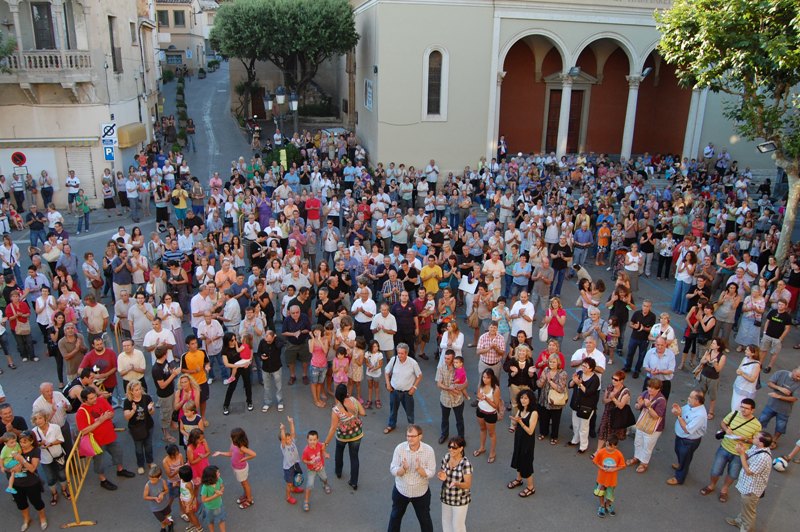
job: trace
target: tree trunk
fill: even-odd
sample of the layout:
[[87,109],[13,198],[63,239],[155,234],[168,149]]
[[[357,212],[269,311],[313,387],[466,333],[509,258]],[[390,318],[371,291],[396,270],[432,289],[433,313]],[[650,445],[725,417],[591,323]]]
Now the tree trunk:
[[796,220],[797,214],[798,200],[800,200],[800,178],[797,167],[786,169],[789,189],[787,202],[780,234],[776,255],[779,265],[786,258],[792,242],[792,235]]

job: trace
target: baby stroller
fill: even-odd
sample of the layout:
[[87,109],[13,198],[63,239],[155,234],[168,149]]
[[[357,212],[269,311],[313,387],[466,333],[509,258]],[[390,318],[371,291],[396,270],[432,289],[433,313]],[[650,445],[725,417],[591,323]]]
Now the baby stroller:
[[612,280],[616,281],[619,272],[623,270],[625,265],[625,257],[628,251],[628,246],[622,246],[615,250],[613,255],[612,262]]

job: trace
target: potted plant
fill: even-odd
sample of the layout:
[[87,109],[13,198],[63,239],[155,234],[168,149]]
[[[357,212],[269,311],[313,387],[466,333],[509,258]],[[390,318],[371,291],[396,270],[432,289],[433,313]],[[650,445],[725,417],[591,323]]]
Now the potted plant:
[[177,136],[178,142],[181,146],[185,146],[186,145],[187,135],[185,128],[181,128],[178,132]]
[[175,142],[171,147],[171,151],[174,153],[181,153],[182,151],[182,147],[179,143]]
[[198,78],[201,79],[205,78],[206,76],[206,71],[204,68],[200,68],[198,71]]
[[170,82],[174,80],[175,79],[175,75],[173,71],[169,70],[163,70],[162,75],[162,82],[165,84]]

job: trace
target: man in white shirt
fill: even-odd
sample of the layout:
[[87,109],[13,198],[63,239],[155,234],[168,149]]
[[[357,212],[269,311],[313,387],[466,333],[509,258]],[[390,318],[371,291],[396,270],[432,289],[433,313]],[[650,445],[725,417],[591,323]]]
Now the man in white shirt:
[[68,195],[68,210],[69,214],[73,214],[75,212],[74,207],[74,202],[77,195],[80,189],[80,179],[75,176],[75,170],[68,170],[68,176],[65,181],[65,183]]
[[202,342],[210,361],[211,369],[209,375],[209,383],[213,382],[213,379],[217,377],[215,374],[215,365],[220,373],[220,378],[224,380],[229,376],[229,373],[222,363],[219,356],[222,348],[222,339],[224,334],[222,326],[218,320],[214,319],[210,310],[206,310],[197,327],[197,336]]
[[158,347],[163,346],[167,348],[167,361],[171,363],[174,359],[173,350],[176,344],[176,340],[173,333],[170,330],[164,329],[161,318],[155,317],[152,322],[153,328],[145,334],[143,344],[144,349],[151,354],[151,363],[155,364],[156,359],[154,350]]
[[198,290],[198,293],[193,296],[190,302],[190,310],[191,314],[190,321],[191,326],[196,337],[200,322],[203,321],[203,317],[206,311],[211,311],[213,308],[213,303],[209,296],[209,287],[205,284],[201,284]]
[[260,223],[256,219],[255,214],[251,213],[248,216],[248,221],[244,223],[243,233],[245,241],[253,242],[256,240],[261,229]]
[[570,363],[571,367],[575,368],[580,366],[584,359],[589,358],[595,359],[596,367],[594,371],[602,379],[602,375],[605,371],[606,365],[606,358],[603,352],[597,349],[597,344],[595,338],[590,336],[585,339],[585,347],[576,350],[571,359]]
[[[71,450],[73,443],[71,432],[67,415],[71,410],[71,404],[63,394],[59,391],[55,391],[53,383],[47,382],[42,382],[39,387],[40,395],[33,403],[32,412],[43,412],[49,422],[61,428],[65,450],[67,453]],[[4,399],[2,389],[0,389],[0,398]]]
[[667,348],[667,339],[660,335],[656,340],[654,347],[648,350],[645,356],[642,369],[647,373],[646,387],[649,379],[662,380],[662,387],[661,392],[667,400],[669,398],[671,387],[671,381],[674,376],[674,372],[676,363],[674,352]]
[[368,344],[372,339],[372,332],[370,328],[373,318],[377,314],[377,309],[374,300],[370,298],[369,290],[365,288],[358,290],[358,298],[353,303],[351,309],[351,314],[354,320],[354,329],[357,335],[365,338]]
[[395,479],[392,495],[392,509],[388,528],[389,532],[400,531],[402,519],[409,503],[413,505],[419,522],[421,531],[426,532],[434,531],[430,513],[430,505],[431,493],[429,487],[429,482],[437,472],[437,465],[435,455],[432,447],[422,442],[422,427],[411,423],[406,432],[406,442],[401,443],[395,448],[390,468],[390,472]]
[[745,273],[745,279],[752,285],[758,277],[759,273],[758,266],[755,262],[752,261],[750,253],[746,250],[742,255],[742,260],[737,266],[737,268],[743,268]]
[[381,304],[380,313],[373,317],[371,324],[371,330],[374,334],[374,338],[378,343],[380,349],[388,359],[394,354],[394,336],[397,332],[397,327],[396,318],[390,312],[389,304],[385,302]]
[[139,222],[139,183],[134,174],[129,174],[125,184],[125,189],[130,205],[132,221]]
[[123,350],[119,354],[117,360],[117,369],[123,381],[123,391],[124,393],[133,382],[140,382],[144,390],[147,391],[147,386],[144,377],[146,370],[146,363],[144,355],[140,350],[135,348],[133,340],[129,339],[125,339],[122,343]]
[[390,395],[390,411],[387,426],[383,431],[386,435],[396,429],[397,417],[400,405],[404,407],[409,425],[414,423],[414,395],[422,378],[422,372],[416,360],[408,356],[409,346],[402,342],[396,345],[397,355],[386,365],[385,378],[386,387]]
[[519,331],[524,331],[529,339],[533,337],[533,323],[535,315],[535,308],[533,304],[529,299],[529,295],[526,289],[520,292],[520,299],[512,306],[509,317],[512,319],[511,328],[511,336],[515,338]]
[[231,289],[223,291],[223,299],[224,303],[222,319],[227,329],[233,331],[237,331],[242,319],[241,312],[241,307],[238,301],[235,297],[235,292]]
[[436,164],[434,159],[431,159],[425,170],[429,190],[434,192],[434,195],[436,192],[436,188],[439,176],[439,168]]

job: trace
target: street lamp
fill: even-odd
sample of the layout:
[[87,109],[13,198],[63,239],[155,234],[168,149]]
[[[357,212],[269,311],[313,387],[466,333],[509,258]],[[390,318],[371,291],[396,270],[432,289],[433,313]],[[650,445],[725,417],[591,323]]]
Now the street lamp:
[[286,91],[284,87],[282,86],[278,86],[276,90],[276,96],[277,104],[282,106],[285,102],[286,98]]
[[273,102],[271,93],[267,89],[263,97],[263,101],[265,110],[270,112],[271,113],[273,109]]
[[293,114],[293,125],[294,133],[298,133],[298,108],[299,102],[297,93],[293,90],[290,95],[289,104],[290,109]]

